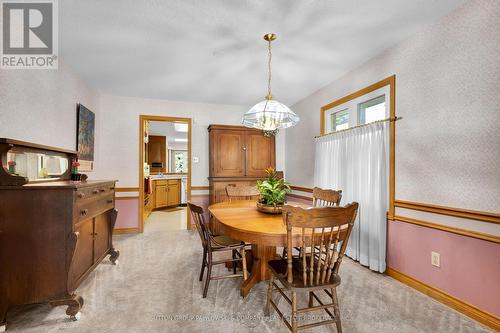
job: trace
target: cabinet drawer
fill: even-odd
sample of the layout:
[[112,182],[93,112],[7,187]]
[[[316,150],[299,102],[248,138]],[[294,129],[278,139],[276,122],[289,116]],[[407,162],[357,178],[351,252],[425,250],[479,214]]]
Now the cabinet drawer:
[[108,193],[107,195],[103,195],[95,200],[86,200],[76,204],[73,214],[74,221],[75,223],[94,217],[111,209],[114,208],[114,193]]
[[171,180],[168,180],[168,185],[177,185],[179,184],[179,180],[175,179]]
[[114,194],[115,189],[115,185],[112,183],[105,183],[107,184],[102,184],[98,186],[93,186],[82,188],[78,188],[76,192],[76,200],[77,202],[98,197],[110,194]]
[[157,180],[155,181],[156,185],[157,186],[163,186],[168,185],[168,180]]

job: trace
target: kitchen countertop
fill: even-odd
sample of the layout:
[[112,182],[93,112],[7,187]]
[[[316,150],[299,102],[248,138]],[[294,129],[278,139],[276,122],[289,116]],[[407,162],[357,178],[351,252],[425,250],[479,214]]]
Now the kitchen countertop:
[[187,177],[187,175],[164,175],[160,176],[156,175],[151,175],[151,180],[157,180],[174,179],[186,179]]

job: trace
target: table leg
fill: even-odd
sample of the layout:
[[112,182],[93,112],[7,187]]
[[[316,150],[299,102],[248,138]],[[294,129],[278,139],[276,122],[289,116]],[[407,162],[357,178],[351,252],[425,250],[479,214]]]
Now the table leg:
[[268,280],[270,277],[270,272],[267,267],[267,261],[277,258],[276,251],[276,247],[268,246],[259,246],[252,244],[252,252],[253,260],[251,272],[247,280],[242,283],[241,290],[241,296],[246,297],[254,285],[261,281]]

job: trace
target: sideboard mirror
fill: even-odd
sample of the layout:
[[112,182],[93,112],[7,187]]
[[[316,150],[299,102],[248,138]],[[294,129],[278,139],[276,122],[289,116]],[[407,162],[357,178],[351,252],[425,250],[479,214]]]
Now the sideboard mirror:
[[0,150],[2,167],[0,171],[0,186],[11,185],[23,185],[30,182],[42,182],[60,180],[68,180],[70,177],[70,171],[71,162],[76,159],[77,153],[72,151],[9,139],[0,139]]

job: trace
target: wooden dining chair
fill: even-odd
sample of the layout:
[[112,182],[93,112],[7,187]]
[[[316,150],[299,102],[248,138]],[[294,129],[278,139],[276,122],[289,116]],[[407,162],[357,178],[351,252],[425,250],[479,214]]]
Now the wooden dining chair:
[[258,191],[256,186],[254,185],[227,185],[226,188],[226,193],[229,201],[244,200],[257,200],[259,196],[259,191]]
[[313,207],[334,206],[339,206],[341,201],[342,195],[342,190],[337,190],[323,189],[318,187],[313,187]]
[[[188,206],[193,218],[202,243],[203,251],[202,264],[199,279],[201,282],[203,279],[205,267],[207,267],[207,274],[203,294],[203,298],[206,298],[209,286],[210,280],[217,280],[227,278],[243,277],[245,281],[247,278],[247,271],[245,251],[245,243],[238,240],[235,240],[223,235],[213,235],[210,230],[205,220],[203,208],[191,202],[188,202]],[[233,270],[233,274],[220,276],[212,276],[212,267],[215,265],[224,264],[231,263]],[[213,254],[217,252],[226,252],[231,250],[232,254],[232,258],[230,259],[213,260]],[[242,273],[237,273],[237,262],[241,262],[242,266]]]
[[[339,306],[336,289],[340,285],[341,281],[338,271],[347,247],[348,239],[355,221],[359,204],[354,202],[344,207],[316,207],[304,208],[285,205],[283,209],[283,219],[287,229],[287,245],[289,249],[295,245],[299,246],[304,254],[299,257],[289,256],[285,259],[272,260],[267,263],[272,274],[269,283],[265,313],[268,317],[270,313],[270,305],[274,308],[290,330],[294,333],[301,329],[336,323],[337,332],[342,332]],[[330,319],[298,326],[298,315],[320,310],[325,311]],[[287,321],[283,314],[272,299],[274,291],[278,291],[291,306],[291,323]],[[309,292],[309,303],[307,307],[298,309],[297,294],[301,292]],[[324,292],[331,299],[331,303],[323,302],[315,292]],[[284,293],[291,292],[291,298]],[[319,305],[314,305],[315,299]],[[295,234],[291,232],[295,227]],[[276,283],[278,280],[282,287]],[[333,308],[333,313],[329,310]]]
[[[341,201],[342,195],[342,190],[336,190],[324,189],[317,187],[313,187],[313,207],[335,206],[339,206]],[[283,250],[282,255],[283,258],[286,258],[287,254],[287,249],[286,246]],[[298,247],[294,248],[300,253],[302,251]]]

